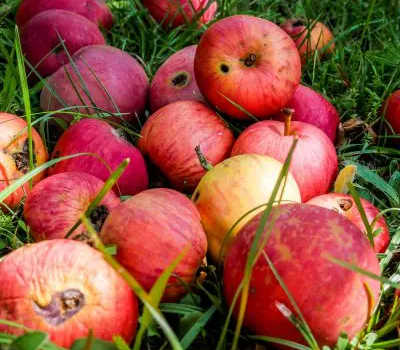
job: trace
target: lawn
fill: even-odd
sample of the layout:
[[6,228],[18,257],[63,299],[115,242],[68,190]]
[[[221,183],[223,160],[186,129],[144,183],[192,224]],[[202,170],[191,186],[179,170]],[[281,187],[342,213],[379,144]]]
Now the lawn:
[[[379,255],[382,277],[382,293],[374,314],[356,339],[348,339],[344,334],[338,341],[336,348],[340,350],[355,349],[382,349],[400,346],[400,307],[394,296],[395,284],[400,281],[399,267],[400,221],[400,150],[394,143],[381,112],[382,105],[392,92],[400,89],[400,0],[290,0],[218,0],[219,9],[216,20],[238,14],[247,14],[263,18],[279,24],[290,18],[317,19],[332,29],[336,48],[333,54],[320,60],[315,55],[303,69],[302,84],[313,88],[333,103],[341,117],[340,137],[336,146],[341,169],[349,165],[357,165],[357,170],[353,183],[356,195],[370,201],[383,212],[390,230],[391,242],[386,252]],[[230,319],[229,308],[224,302],[218,267],[210,266],[203,269],[207,276],[195,294],[188,295],[178,304],[153,304],[152,309],[156,319],[144,333],[141,349],[219,349],[231,349],[238,339],[237,350],[261,349],[272,346],[265,340],[243,327],[240,336],[234,319]],[[139,61],[150,80],[164,61],[180,49],[197,43],[207,27],[186,26],[171,30],[164,29],[153,20],[139,0],[107,0],[114,16],[114,27],[106,35],[107,43],[129,53]],[[0,111],[39,120],[37,126],[51,152],[57,140],[48,126],[48,115],[41,110],[39,100],[43,82],[28,87],[24,84],[15,25],[15,15],[19,0],[0,0]],[[33,241],[23,217],[23,204],[12,211],[0,212],[0,258]],[[36,333],[18,343],[13,336],[0,333],[0,349],[32,350],[37,349],[61,349]],[[116,339],[115,345],[98,342],[92,346],[92,350],[111,349],[128,350],[122,339]],[[126,125],[130,132],[128,137],[133,143],[144,119],[150,115],[148,110],[138,126]],[[237,135],[245,128],[244,123],[232,122],[231,127]],[[312,342],[308,346],[296,345],[299,350],[319,348]],[[90,345],[77,344],[75,349],[91,349]],[[139,291],[141,302],[148,297]],[[98,245],[99,250],[107,251],[105,247]],[[326,293],[323,289],[314,293]],[[352,266],[346,268],[358,269]]]

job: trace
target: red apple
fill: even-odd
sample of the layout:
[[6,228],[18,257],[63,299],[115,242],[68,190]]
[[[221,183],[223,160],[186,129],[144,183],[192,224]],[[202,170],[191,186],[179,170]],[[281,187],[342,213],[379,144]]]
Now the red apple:
[[[287,317],[290,312],[295,317],[299,317],[284,290],[270,267],[267,256],[271,261],[276,271],[296,303],[321,348],[325,345],[334,347],[341,332],[345,332],[351,340],[364,327],[370,317],[369,313],[374,307],[379,299],[380,285],[378,281],[333,263],[331,258],[350,263],[379,276],[380,270],[378,259],[365,236],[353,223],[331,210],[310,205],[298,204],[287,204],[274,207],[268,219],[263,238],[269,236],[264,252],[255,263],[250,284],[250,295],[246,309],[244,324],[258,335],[269,336],[306,344],[301,334]],[[238,235],[227,255],[224,267],[224,291],[228,305],[232,303],[233,298],[243,278],[247,259],[262,213],[246,225]],[[239,299],[233,314],[238,315]]]
[[[294,110],[293,121],[299,121],[308,123],[318,127],[327,134],[330,139],[334,143],[336,139],[337,131],[340,121],[340,117],[334,106],[320,94],[308,87],[301,85],[300,84],[294,95],[285,106]],[[285,120],[284,113],[281,112],[274,117],[278,120],[283,121]]]
[[206,24],[213,19],[217,10],[217,2],[214,0],[143,0],[143,4],[149,11],[151,15],[158,23],[162,23],[166,27],[172,27],[174,28],[184,24],[192,22],[195,20],[200,24]]
[[270,156],[281,162],[285,161],[296,134],[299,139],[289,168],[299,186],[303,203],[316,196],[327,193],[331,187],[337,176],[338,168],[338,159],[336,151],[332,143],[324,132],[312,125],[301,122],[284,123],[276,121],[262,121],[252,125],[248,128],[240,135],[235,144],[232,151],[232,156],[243,154],[258,154]]
[[[366,232],[366,228],[364,224],[360,213],[353,199],[350,195],[335,193],[328,194],[316,197],[306,203],[309,204],[318,206],[334,210],[343,215],[364,232]],[[388,227],[383,216],[382,216],[371,230],[375,231],[378,230],[382,231],[374,238],[374,246],[376,253],[384,253],[386,250],[390,242],[390,236]],[[369,223],[371,224],[380,212],[377,208],[365,199],[361,199],[361,203],[365,211]]]
[[244,15],[239,15],[222,19],[211,26],[203,35],[199,43],[195,58],[194,68],[197,83],[203,95],[210,103],[221,111],[236,119],[249,119],[248,115],[236,106],[232,102],[237,104],[257,118],[266,118],[281,110],[292,97],[296,90],[300,81],[301,73],[301,67],[299,55],[293,42],[289,36],[275,24],[260,18]]
[[39,13],[49,10],[58,9],[74,12],[83,16],[95,23],[107,29],[111,29],[113,20],[112,14],[105,1],[106,0],[88,0],[84,1],[80,0],[23,0],[18,8],[16,19],[17,26],[21,28],[32,18]]
[[154,77],[150,89],[150,109],[154,112],[163,107],[173,102],[181,100],[191,100],[203,102],[204,99],[199,90],[194,75],[194,59],[197,45],[193,45],[185,48],[179,51],[173,55],[159,68]]
[[[27,125],[26,121],[17,116],[0,112],[0,126],[1,130],[0,135],[0,192],[6,188],[24,175],[29,172],[29,145]],[[32,139],[34,158],[34,165],[39,166],[48,161],[48,154],[45,146],[40,136],[35,129],[32,129]],[[29,191],[29,181],[11,194],[2,204],[12,209],[18,206]],[[43,172],[34,177],[32,183],[35,184],[44,178],[45,173]]]
[[49,10],[38,14],[29,21],[24,27],[21,32],[21,43],[23,52],[27,59],[43,78],[51,75],[59,68],[68,63],[68,58],[67,54],[61,45],[60,37],[63,41],[68,51],[71,55],[83,47],[91,45],[105,44],[105,40],[97,25],[80,15],[75,13],[63,10]]
[[203,154],[212,165],[216,165],[228,157],[231,151],[234,141],[233,133],[221,118],[212,110],[202,103],[193,101],[179,101],[161,108],[148,119],[141,132],[142,137],[138,142],[138,147],[162,172],[167,178],[173,187],[180,190],[194,190],[205,173],[196,153],[195,149],[198,145]]
[[49,169],[49,175],[53,175],[65,172],[84,172],[92,175],[104,181],[108,179],[113,171],[119,166],[124,159],[129,158],[130,163],[120,178],[114,190],[119,195],[133,195],[147,189],[148,183],[147,171],[144,159],[138,149],[125,140],[121,132],[115,129],[105,122],[97,119],[84,119],[75,124],[67,129],[61,137],[56,145],[52,155],[52,159],[82,153],[91,153],[97,156],[78,156],[65,161],[61,161]]
[[[385,117],[393,129],[393,130],[396,134],[400,134],[400,90],[397,90],[388,98],[384,105],[384,108],[386,108]],[[396,139],[399,140],[400,143],[400,139]]]
[[[30,228],[30,233],[36,241],[48,239],[57,239],[64,238],[69,231],[87,210],[89,206],[99,193],[104,184],[104,182],[93,176],[82,172],[68,172],[51,176],[38,183],[28,195],[24,207],[24,217],[27,224]],[[115,193],[111,191],[106,196],[92,213],[89,218],[94,228],[99,232],[108,215],[120,202]],[[74,232],[71,238],[79,238],[84,239],[88,238],[86,232],[84,225],[80,225]]]
[[[40,100],[41,108],[45,111],[56,111],[63,108],[63,104],[59,101],[59,97],[68,107],[79,106],[90,106],[73,109],[69,112],[78,111],[85,114],[100,114],[101,112],[97,109],[90,108],[93,104],[104,111],[124,114],[110,119],[116,122],[121,122],[121,118],[127,121],[136,120],[136,116],[145,110],[148,91],[148,79],[142,67],[135,59],[125,52],[110,46],[100,46],[94,45],[78,50],[72,58],[84,81],[91,98],[85,92],[76,71],[70,63],[59,69],[47,82],[51,89],[45,87],[42,91]],[[73,117],[69,114],[57,114],[57,117],[61,117],[67,121],[71,121]],[[73,85],[67,74],[66,69],[72,78]],[[53,91],[57,94],[58,98],[54,95]]]
[[[59,346],[69,348],[76,339],[89,336],[89,329],[93,330],[94,337],[110,341],[114,336],[119,335],[129,343],[132,339],[136,331],[138,312],[138,302],[130,288],[120,276],[109,266],[100,253],[83,243],[71,240],[53,240],[25,246],[6,256],[0,263],[0,319],[19,323],[29,328],[48,333],[52,341]],[[25,330],[0,324],[0,332],[18,335],[24,334]]]
[[[293,38],[301,56],[302,65],[306,64],[308,59],[313,57],[315,51],[319,51],[330,43],[330,45],[324,53],[332,53],[335,49],[335,44],[330,42],[334,39],[333,35],[329,29],[321,22],[310,22],[308,25],[305,20],[297,19],[292,19],[287,21],[280,27]],[[322,57],[321,52],[318,57]]]
[[[169,189],[152,189],[143,192],[125,201],[111,212],[104,225],[101,232],[101,237],[105,244],[115,244],[117,248],[117,259],[139,282],[148,292],[165,269],[182,253],[185,248],[190,248],[174,271],[174,276],[170,277],[167,288],[162,300],[172,302],[177,301],[187,292],[187,288],[195,281],[196,274],[205,256],[207,249],[207,242],[205,234],[200,222],[200,216],[194,204],[184,195]],[[186,286],[181,283],[190,284]]]

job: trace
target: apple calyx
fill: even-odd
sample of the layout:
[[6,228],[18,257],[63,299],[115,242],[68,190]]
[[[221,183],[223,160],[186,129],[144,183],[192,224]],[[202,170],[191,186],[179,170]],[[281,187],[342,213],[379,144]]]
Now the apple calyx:
[[[20,151],[13,153],[12,156],[16,165],[16,167],[21,173],[25,174],[30,170],[29,153],[29,141],[30,140],[26,139]],[[32,143],[33,149],[33,161],[34,165],[36,163],[36,159],[34,149],[34,143]]]
[[250,54],[244,61],[244,63],[246,67],[250,67],[253,66],[257,59],[257,56],[254,54]]
[[282,112],[284,115],[285,119],[284,136],[289,136],[293,135],[293,134],[291,130],[291,122],[294,112],[295,112],[294,109],[288,108],[284,108],[283,107]]
[[337,202],[341,209],[346,212],[347,211],[351,209],[353,205],[353,202],[349,199],[338,199]]
[[208,171],[212,169],[213,168],[212,164],[208,161],[204,155],[201,150],[200,145],[199,145],[195,147],[195,150],[201,165],[202,166],[204,170]]
[[180,72],[177,72],[173,77],[171,80],[171,82],[172,86],[179,89],[188,86],[190,82],[190,75],[188,72],[184,71]]

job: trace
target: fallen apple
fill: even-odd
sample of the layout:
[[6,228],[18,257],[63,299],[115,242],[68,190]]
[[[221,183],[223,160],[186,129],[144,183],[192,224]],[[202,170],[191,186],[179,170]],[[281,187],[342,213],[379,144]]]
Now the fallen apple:
[[194,67],[196,80],[200,90],[207,101],[221,111],[236,119],[251,119],[243,109],[255,117],[260,118],[266,118],[280,111],[292,97],[296,90],[300,81],[301,73],[301,67],[299,55],[293,41],[281,28],[273,23],[260,18],[244,15],[238,15],[223,19],[213,24],[202,36],[196,52]]
[[[320,347],[327,346],[333,348],[343,331],[351,339],[364,328],[379,298],[381,282],[336,264],[332,259],[341,261],[354,265],[380,277],[379,262],[365,235],[352,223],[341,215],[331,210],[303,204],[288,204],[274,207],[267,220],[262,239],[269,238],[253,268],[250,284],[250,295],[246,306],[244,325],[249,328],[258,335],[274,337],[308,345],[290,319],[301,319],[283,288],[283,284],[295,302]],[[248,223],[240,232],[231,247],[225,260],[224,271],[224,293],[229,306],[243,278],[248,255],[259,227],[261,213]],[[234,315],[238,315],[240,297],[234,309]],[[282,283],[278,282],[278,275]]]
[[181,100],[191,100],[203,102],[204,99],[199,90],[194,75],[194,59],[197,46],[193,45],[185,48],[172,55],[157,71],[152,81],[150,88],[150,108],[152,112],[156,112],[159,109],[173,102]]
[[[29,151],[28,126],[25,120],[15,115],[0,112],[0,123],[1,127],[0,138],[0,192],[12,184],[18,179],[29,172],[30,168]],[[48,154],[45,146],[40,136],[35,129],[32,129],[32,137],[33,163],[35,167],[42,165],[48,160]],[[13,209],[18,206],[29,191],[29,181],[9,195],[2,204],[7,207]],[[32,179],[32,184],[35,184],[44,178],[45,174],[43,171]]]
[[130,163],[114,187],[114,191],[119,195],[134,195],[148,188],[148,176],[145,162],[139,150],[127,141],[125,139],[121,131],[115,129],[104,121],[97,119],[83,119],[70,127],[64,132],[55,147],[52,156],[53,159],[81,153],[91,153],[93,156],[88,155],[75,157],[58,163],[49,169],[49,175],[53,175],[66,172],[84,172],[95,176],[101,180],[106,181],[114,170],[126,159],[130,158]]
[[[51,240],[25,246],[6,256],[0,263],[0,319],[18,323],[31,329],[48,333],[52,341],[59,346],[69,348],[76,339],[88,336],[91,329],[95,338],[112,341],[113,337],[119,335],[127,342],[131,341],[136,331],[138,312],[138,304],[137,299],[128,285],[108,264],[99,252],[83,243],[71,240]],[[11,327],[0,323],[0,332],[18,335],[25,333],[24,329]]]
[[190,284],[194,283],[197,272],[205,256],[207,249],[207,242],[205,234],[200,222],[200,216],[193,203],[181,193],[169,189],[160,188],[145,191],[125,201],[111,212],[102,228],[101,237],[105,244],[115,244],[117,248],[117,259],[139,282],[149,292],[153,285],[167,267],[187,248],[189,249],[174,271],[174,275],[169,278],[168,285],[163,297],[163,301],[176,302],[190,290]]
[[[229,246],[237,232],[253,217],[265,208],[264,204],[270,200],[273,190],[278,180],[283,164],[269,156],[250,154],[236,156],[228,159],[219,164],[212,169],[203,177],[194,193],[192,198],[200,213],[203,226],[207,235],[210,256],[215,263],[224,257]],[[288,201],[301,202],[300,190],[293,176],[289,173],[285,186],[282,185],[275,200],[278,204],[279,197],[284,202]],[[232,229],[231,236],[227,237],[228,231]],[[238,222],[246,213],[248,215]],[[257,209],[250,213],[252,209]]]
[[[334,210],[341,214],[348,219],[366,234],[366,228],[356,204],[350,195],[335,193],[328,194],[316,197],[306,203]],[[383,216],[381,216],[372,229],[373,231],[380,230],[377,236],[374,237],[374,247],[376,253],[384,253],[386,250],[390,242],[390,238],[389,229]],[[361,198],[361,203],[364,209],[369,224],[372,224],[375,219],[380,212],[375,206],[368,201]]]
[[[394,132],[398,135],[400,134],[400,90],[398,90],[391,94],[391,95],[387,100],[384,105],[383,109],[385,113],[385,118],[387,121],[391,126]],[[398,137],[397,139],[397,143],[400,143],[400,139]]]
[[161,108],[148,119],[141,132],[142,137],[138,142],[138,146],[144,155],[148,157],[151,162],[156,165],[167,178],[172,186],[179,190],[193,191],[206,172],[203,168],[196,153],[195,148],[199,146],[202,153],[212,165],[218,164],[229,156],[234,142],[234,135],[222,119],[212,110],[202,103],[194,101],[178,101]]

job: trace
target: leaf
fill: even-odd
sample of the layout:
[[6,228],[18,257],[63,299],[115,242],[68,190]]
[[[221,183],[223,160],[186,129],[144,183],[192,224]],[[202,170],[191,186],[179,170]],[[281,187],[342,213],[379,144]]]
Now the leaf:
[[347,194],[349,191],[347,183],[353,183],[357,169],[358,168],[354,165],[349,165],[347,166],[341,170],[336,180],[334,187],[334,192],[339,193]]
[[204,314],[203,312],[199,311],[194,311],[190,313],[185,315],[180,319],[179,326],[179,331],[182,337],[187,333],[190,329]]
[[299,350],[311,350],[311,348],[298,343],[297,343],[287,340],[279,338],[272,337],[266,336],[249,336],[250,339],[263,341],[268,342],[275,344],[283,345],[287,347]]
[[389,184],[396,192],[400,194],[400,173],[399,171],[395,171],[391,177],[389,181]]
[[[92,345],[90,348],[90,350],[119,350],[117,346],[113,343],[98,339],[93,339],[92,341]],[[89,338],[81,338],[83,339],[79,339],[74,342],[71,348],[71,350],[89,350],[85,347],[87,343],[88,339]]]
[[44,344],[45,345],[48,341],[49,337],[46,333],[38,332],[30,332],[32,333],[27,333],[19,337],[12,342],[10,346],[10,350],[40,350]]
[[345,350],[349,344],[349,340],[347,334],[345,333],[341,333],[338,339],[336,349],[339,350]]

